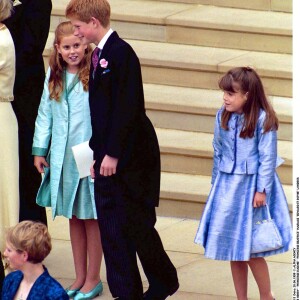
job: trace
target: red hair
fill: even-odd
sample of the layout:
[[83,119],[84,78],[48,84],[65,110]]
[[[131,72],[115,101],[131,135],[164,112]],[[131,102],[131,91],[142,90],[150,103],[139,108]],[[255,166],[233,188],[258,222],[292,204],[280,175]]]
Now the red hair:
[[[56,46],[60,44],[62,39],[67,36],[73,35],[74,28],[70,21],[66,21],[59,24],[55,31],[55,38],[53,44],[53,50],[50,57],[49,64],[51,71],[48,86],[50,94],[50,98],[59,101],[61,95],[64,89],[63,74],[67,65],[67,64],[62,58],[59,52],[57,51]],[[92,53],[92,49],[88,44],[85,55],[79,64],[78,76],[80,81],[82,82],[83,88],[86,91],[88,91],[89,74],[91,51]]]

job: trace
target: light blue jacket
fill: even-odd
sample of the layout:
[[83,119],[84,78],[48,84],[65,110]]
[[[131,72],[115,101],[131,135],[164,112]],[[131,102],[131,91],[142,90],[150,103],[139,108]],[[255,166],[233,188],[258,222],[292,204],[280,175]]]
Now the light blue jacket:
[[[77,144],[84,142],[89,140],[92,133],[89,104],[89,97],[88,92],[85,92],[81,83],[78,78],[69,85],[62,94],[61,99],[57,101],[53,99],[51,101],[49,94],[48,84],[50,73],[50,69],[48,69],[44,85],[44,88],[35,125],[35,130],[32,151],[33,155],[50,157],[50,183],[48,174],[49,170],[45,170],[45,175],[38,193],[37,203],[43,206],[50,206],[51,202],[53,218],[55,215],[58,191],[68,136],[69,130],[69,108],[68,99],[74,99],[74,97],[80,97],[80,103],[82,103],[81,112],[85,117],[80,116],[80,119],[83,119],[78,128],[76,134]],[[76,167],[71,175],[76,177],[77,186],[80,179]],[[93,184],[89,179],[90,191],[91,195],[94,196],[94,189]],[[51,195],[51,201],[47,197]],[[75,185],[73,188],[76,189]]]
[[224,108],[222,108],[217,112],[215,124],[213,144],[214,150],[214,162],[212,174],[212,182],[213,184],[219,171],[230,174],[257,174],[257,191],[270,193],[275,174],[275,170],[283,161],[281,158],[277,157],[277,131],[273,130],[263,134],[263,126],[266,115],[264,111],[260,110],[259,116],[253,138],[240,138],[239,135],[243,126],[244,115],[233,113],[230,118],[228,124],[229,130],[224,130],[221,126],[221,116]]

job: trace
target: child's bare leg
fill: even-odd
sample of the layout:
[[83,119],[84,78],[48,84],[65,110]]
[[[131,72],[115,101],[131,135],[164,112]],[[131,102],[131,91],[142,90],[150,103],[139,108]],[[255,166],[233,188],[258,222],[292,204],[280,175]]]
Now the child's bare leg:
[[87,267],[87,248],[86,233],[85,229],[84,220],[81,220],[73,216],[73,218],[69,220],[70,235],[74,262],[76,278],[74,282],[70,287],[70,289],[78,289],[82,287],[86,279]]
[[84,285],[81,290],[81,292],[86,293],[93,289],[100,281],[100,269],[102,258],[102,246],[101,241],[100,232],[97,220],[84,220],[87,240],[88,267],[87,272],[86,279]]
[[241,261],[231,261],[231,270],[235,288],[237,297],[238,300],[247,300],[247,295],[248,275],[248,266],[247,262]]
[[254,277],[259,289],[260,295],[260,299],[263,300],[273,300],[273,297],[271,291],[271,286],[269,273],[268,268],[268,266],[264,258],[260,257],[261,258],[252,258],[248,263],[250,267]]

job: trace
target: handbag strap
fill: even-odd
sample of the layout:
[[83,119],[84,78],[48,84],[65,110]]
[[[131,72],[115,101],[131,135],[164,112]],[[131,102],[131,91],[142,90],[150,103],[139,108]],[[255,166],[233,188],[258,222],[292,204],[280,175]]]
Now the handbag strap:
[[266,202],[265,208],[267,212],[267,215],[268,219],[271,219],[271,216],[268,204]]
[[255,218],[255,220],[259,221],[263,220],[267,218],[267,220],[270,220],[271,218],[271,216],[268,204],[267,204],[264,206],[255,208],[255,214],[254,212]]

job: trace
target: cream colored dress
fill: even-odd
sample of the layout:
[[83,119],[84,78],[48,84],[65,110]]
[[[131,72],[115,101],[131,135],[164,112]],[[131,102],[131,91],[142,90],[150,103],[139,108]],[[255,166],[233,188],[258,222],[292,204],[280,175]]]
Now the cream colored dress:
[[12,108],[11,102],[13,99],[13,88],[15,76],[15,50],[13,41],[9,31],[6,26],[0,23],[0,139],[1,143],[0,150],[0,251],[3,251],[5,244],[5,229],[16,224],[18,222],[19,210],[19,189],[18,142],[18,126],[16,117]]

